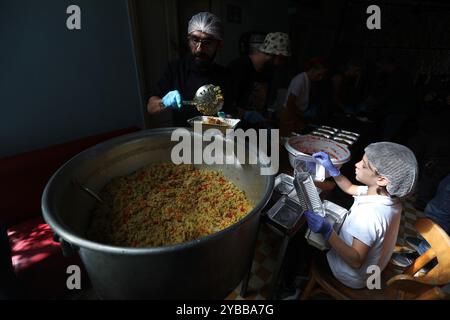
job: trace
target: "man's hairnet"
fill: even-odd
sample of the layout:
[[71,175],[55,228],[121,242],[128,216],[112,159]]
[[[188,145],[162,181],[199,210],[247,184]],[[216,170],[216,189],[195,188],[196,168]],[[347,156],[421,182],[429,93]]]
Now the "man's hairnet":
[[211,13],[207,12],[200,12],[192,17],[189,22],[188,27],[188,34],[193,33],[191,32],[198,31],[207,33],[219,40],[223,40],[223,34],[224,30],[223,25],[220,19],[215,15]]
[[377,142],[369,145],[364,149],[369,162],[376,170],[378,174],[388,179],[389,183],[386,187],[388,193],[393,196],[403,197],[409,194],[414,189],[418,176],[418,167],[416,158],[413,152],[408,148],[402,145],[390,142]]

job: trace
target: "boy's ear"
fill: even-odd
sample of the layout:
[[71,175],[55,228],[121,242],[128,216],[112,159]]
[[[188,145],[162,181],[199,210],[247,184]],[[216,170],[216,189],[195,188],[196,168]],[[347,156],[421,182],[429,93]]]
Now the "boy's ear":
[[379,176],[377,179],[377,185],[381,187],[385,187],[391,182],[388,179],[382,176]]

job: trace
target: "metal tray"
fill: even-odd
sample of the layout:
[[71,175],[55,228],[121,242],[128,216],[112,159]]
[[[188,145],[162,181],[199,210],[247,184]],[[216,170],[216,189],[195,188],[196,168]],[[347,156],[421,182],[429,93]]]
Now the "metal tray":
[[343,221],[348,213],[348,210],[330,201],[326,200],[323,201],[323,206],[325,211],[327,215],[332,216],[335,222],[338,226],[339,230],[336,230],[337,233],[339,231]]
[[352,145],[358,140],[360,135],[357,133],[330,127],[326,126],[320,126],[311,132],[311,135],[313,135],[322,137],[333,140],[337,142],[342,143],[348,146]]
[[267,211],[267,216],[271,221],[284,229],[289,230],[295,229],[299,222],[303,214],[301,207],[297,202],[285,195],[280,198],[274,206]]
[[[300,204],[300,201],[297,194],[297,192],[295,189],[291,191],[288,195],[288,197],[297,202]],[[316,187],[318,193],[320,194],[323,191],[320,188]]]
[[[341,228],[348,214],[348,210],[332,202],[326,200],[322,202],[325,212],[325,217],[328,222],[332,225],[335,232],[339,234]],[[305,234],[305,239],[306,237],[308,243],[322,251],[330,248],[323,238],[321,234],[315,233],[308,228]]]
[[[188,124],[189,124],[193,127],[195,123],[201,123],[202,125],[203,130],[211,129],[212,128],[220,130],[222,133],[226,133],[227,128],[228,129],[235,129],[237,125],[240,121],[240,119],[225,118],[209,116],[198,116],[187,120]],[[209,120],[215,120],[220,122],[221,123],[213,124],[215,123],[210,123]]]
[[281,194],[286,195],[290,193],[294,188],[293,182],[294,178],[292,176],[282,173],[275,178],[274,189],[277,192]]

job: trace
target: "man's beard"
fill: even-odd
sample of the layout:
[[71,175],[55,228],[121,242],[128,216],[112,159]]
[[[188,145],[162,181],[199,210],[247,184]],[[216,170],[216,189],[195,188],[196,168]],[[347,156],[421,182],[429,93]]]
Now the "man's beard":
[[201,69],[208,69],[213,65],[216,54],[216,52],[213,53],[215,54],[210,55],[203,53],[194,53],[193,55],[194,61],[197,67],[198,67]]

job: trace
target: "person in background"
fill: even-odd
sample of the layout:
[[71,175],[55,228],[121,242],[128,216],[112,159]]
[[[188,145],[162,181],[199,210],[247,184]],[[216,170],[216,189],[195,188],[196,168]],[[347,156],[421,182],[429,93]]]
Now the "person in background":
[[437,189],[437,191],[434,197],[426,206],[424,211],[424,215],[428,218],[432,220],[440,226],[446,233],[450,235],[450,174],[448,174],[440,183]]
[[224,99],[223,111],[227,112],[227,95],[230,78],[227,69],[219,65],[214,62],[216,55],[223,46],[223,37],[224,29],[221,20],[213,14],[208,12],[200,12],[191,18],[188,25],[188,34],[187,39],[190,51],[188,55],[181,58],[170,63],[163,76],[152,91],[147,104],[147,110],[152,115],[172,110],[173,126],[187,126],[186,121],[190,118],[201,115],[195,106],[187,106],[182,103],[183,100],[193,100],[197,90],[202,86],[208,84],[220,86]]
[[416,113],[414,90],[412,77],[406,69],[401,67],[394,57],[386,56],[379,59],[376,63],[377,71],[376,80],[365,103],[365,107],[369,113],[373,115],[380,124],[381,131],[380,134],[384,141],[397,141],[401,140],[403,131],[408,123],[409,118]]
[[362,67],[360,62],[351,59],[343,68],[332,77],[333,102],[335,106],[335,112],[347,114],[354,114],[358,112],[357,107],[361,101],[361,93],[360,89],[361,83],[361,77]]
[[251,52],[247,55],[242,56],[231,62],[228,66],[234,83],[233,90],[234,108],[237,112],[236,116],[245,122],[244,126],[251,126],[264,123],[266,120],[266,110],[270,83],[273,70],[273,67],[282,64],[285,58],[291,56],[290,43],[289,37],[286,33],[278,32],[266,34],[266,36],[263,43],[258,50]]
[[450,90],[447,88],[435,94],[432,98],[426,97],[421,111],[418,117],[418,128],[415,134],[409,140],[408,145],[414,152],[417,158],[421,172],[419,179],[419,183],[414,204],[415,208],[422,211],[434,195],[439,183],[444,177],[450,173],[450,135],[450,127],[447,120],[450,119]]
[[406,196],[412,192],[417,181],[418,169],[416,158],[410,149],[402,145],[390,142],[377,142],[367,146],[362,160],[355,165],[356,180],[364,185],[354,185],[333,165],[328,155],[323,152],[316,153],[312,156],[324,166],[341,189],[355,198],[354,203],[338,234],[333,229],[329,222],[323,217],[313,212],[307,211],[305,215],[308,226],[313,232],[320,233],[331,248],[326,255],[319,256],[330,269],[333,275],[343,284],[353,289],[365,288],[368,275],[367,268],[372,265],[376,265],[382,270],[387,266],[396,244],[402,210],[401,198]]
[[313,82],[321,81],[325,76],[328,70],[324,59],[320,58],[314,58],[307,63],[306,70],[292,79],[289,85],[286,98],[285,105],[282,110],[280,120],[280,135],[285,137],[290,135],[293,132],[297,132],[305,128],[306,124],[305,118],[311,118],[316,116],[317,112],[317,106],[312,105],[310,97],[312,81]]

